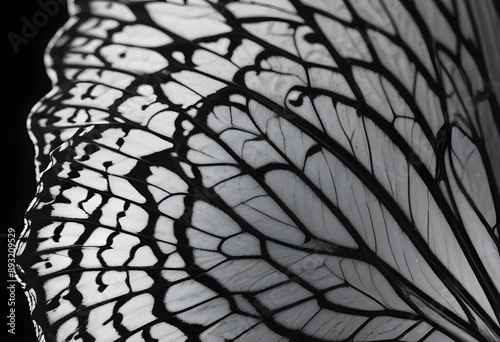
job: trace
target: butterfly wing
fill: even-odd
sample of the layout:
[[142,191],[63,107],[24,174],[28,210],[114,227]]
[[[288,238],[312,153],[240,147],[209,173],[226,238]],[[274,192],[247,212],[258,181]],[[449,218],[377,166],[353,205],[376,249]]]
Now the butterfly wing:
[[18,245],[19,276],[25,284],[41,340],[73,341],[221,341],[494,341],[500,337],[498,204],[499,156],[496,147],[499,140],[498,103],[494,64],[487,52],[499,43],[485,33],[479,14],[489,13],[488,22],[498,30],[498,15],[489,7],[473,8],[469,1],[289,1],[243,1],[133,2],[93,1],[83,5],[50,50],[58,84],[31,114],[31,128],[39,149],[40,186],[27,216],[27,225]]

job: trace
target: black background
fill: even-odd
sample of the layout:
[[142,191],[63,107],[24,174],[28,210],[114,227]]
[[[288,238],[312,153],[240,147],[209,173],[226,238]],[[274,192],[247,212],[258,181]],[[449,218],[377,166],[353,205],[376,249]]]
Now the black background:
[[[5,210],[2,216],[0,229],[2,259],[0,264],[2,296],[0,304],[2,308],[1,315],[0,340],[5,342],[16,341],[36,342],[32,324],[28,314],[27,302],[21,289],[17,284],[16,293],[16,332],[14,336],[7,332],[6,316],[8,315],[7,278],[7,251],[6,234],[9,227],[15,228],[17,238],[23,227],[23,216],[26,209],[34,195],[36,189],[33,158],[34,150],[26,129],[26,121],[28,113],[36,102],[50,90],[51,84],[46,74],[43,57],[48,41],[66,21],[68,17],[66,6],[54,0],[24,1],[15,0],[8,4],[2,4],[2,22],[3,26],[1,63],[2,67],[1,83],[2,87],[2,125],[0,125],[2,141],[2,158],[0,162],[1,177],[2,210]],[[28,22],[34,22],[34,16],[39,15],[39,20],[44,18],[38,12],[45,12],[39,2],[57,4],[59,9],[48,15],[45,23],[38,21],[37,32],[25,42],[19,44],[17,53],[9,40],[9,32],[23,37],[24,16]]]

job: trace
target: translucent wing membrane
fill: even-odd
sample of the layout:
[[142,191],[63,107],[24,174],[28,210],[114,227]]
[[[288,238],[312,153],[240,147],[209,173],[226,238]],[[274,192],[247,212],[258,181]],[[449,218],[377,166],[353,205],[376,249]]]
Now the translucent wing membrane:
[[95,1],[75,3],[75,14],[53,42],[49,54],[56,86],[33,110],[29,122],[37,153],[39,190],[26,216],[27,225],[17,245],[18,274],[27,292],[39,341],[500,341],[500,264],[498,220],[500,198],[499,71],[493,60],[500,47],[500,21],[492,1],[476,4],[469,0],[370,1],[346,0],[324,1]]

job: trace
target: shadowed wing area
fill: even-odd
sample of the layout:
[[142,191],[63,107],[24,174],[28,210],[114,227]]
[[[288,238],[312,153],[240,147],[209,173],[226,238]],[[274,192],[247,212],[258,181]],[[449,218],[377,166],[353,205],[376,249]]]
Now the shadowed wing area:
[[46,63],[55,87],[33,109],[28,122],[36,150],[38,192],[26,215],[26,226],[17,246],[18,275],[27,293],[39,341],[415,341],[500,341],[500,266],[498,216],[500,209],[500,67],[500,20],[493,1],[451,0],[394,1],[390,0],[93,1],[73,3],[71,18],[50,43]]

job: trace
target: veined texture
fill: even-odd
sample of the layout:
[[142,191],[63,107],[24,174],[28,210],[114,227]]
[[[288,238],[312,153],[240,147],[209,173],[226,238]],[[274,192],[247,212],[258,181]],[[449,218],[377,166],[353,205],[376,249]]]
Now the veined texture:
[[91,1],[73,3],[71,19],[51,43],[46,59],[55,87],[31,112],[29,125],[37,153],[38,191],[26,215],[26,226],[17,246],[18,275],[27,292],[39,341],[419,341],[471,341],[492,342],[500,340],[500,264],[498,218],[500,210],[500,67],[500,21],[498,7],[490,0],[477,3],[471,0],[283,0]]

